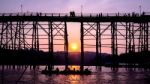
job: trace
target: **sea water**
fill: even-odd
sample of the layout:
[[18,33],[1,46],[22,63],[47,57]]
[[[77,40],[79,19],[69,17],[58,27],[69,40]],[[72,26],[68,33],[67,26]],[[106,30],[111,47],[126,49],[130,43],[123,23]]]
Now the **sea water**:
[[[102,67],[101,70],[97,68],[94,66],[86,66],[83,68],[87,68],[92,71],[92,74],[90,75],[76,75],[68,74],[70,75],[57,74],[47,75],[41,74],[41,71],[45,69],[45,66],[40,66],[35,68],[37,69],[34,70],[29,67],[26,70],[25,67],[19,68],[21,67],[13,69],[12,67],[7,68],[9,67],[4,66],[4,67],[3,71],[1,66],[0,69],[0,84],[20,84],[150,84],[150,70],[146,70],[141,68],[128,68],[130,69],[124,68],[119,68],[114,70],[108,67]],[[59,70],[64,70],[65,68],[65,66],[54,66],[54,69],[59,68]],[[81,67],[77,66],[69,66],[70,69],[80,70],[78,69]]]

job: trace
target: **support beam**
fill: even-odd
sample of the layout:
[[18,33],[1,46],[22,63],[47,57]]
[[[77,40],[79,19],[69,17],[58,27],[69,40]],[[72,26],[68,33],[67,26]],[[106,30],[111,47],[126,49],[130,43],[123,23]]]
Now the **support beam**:
[[80,24],[81,22],[81,26],[80,30],[81,28],[80,32],[81,38],[80,36],[81,44],[81,58],[80,71],[83,72],[84,68],[84,33],[83,22],[81,20]]
[[96,66],[98,66],[98,68],[100,64],[99,55],[99,32],[100,26],[99,22],[97,22],[96,33]]
[[65,20],[64,24],[64,28],[65,26],[64,31],[64,37],[65,41],[64,46],[65,58],[66,63],[65,64],[65,70],[69,69],[68,68],[68,63],[69,65],[68,58],[68,37],[67,26],[67,22]]
[[112,45],[111,43],[112,56],[113,67],[117,67],[118,64],[117,59],[118,54],[117,45],[117,25],[116,24],[118,23],[114,22],[111,22],[111,41]]
[[[98,27],[97,25],[98,29],[97,31],[99,31],[98,38],[99,36],[98,42],[99,40],[99,52],[100,56],[99,54],[99,60],[100,66],[102,66],[102,40],[101,36],[102,38],[101,30],[101,26],[99,21]],[[101,68],[102,67],[100,67],[100,68]]]
[[4,33],[3,35],[4,31],[4,24],[6,23],[2,22],[2,26],[1,35],[0,47],[3,48],[4,47],[3,44],[4,46],[3,42],[4,38],[3,40]]
[[52,25],[53,25],[51,21],[48,23],[48,29],[49,27],[48,31],[49,29],[48,34],[48,46],[49,50],[48,48],[49,55],[48,53],[49,57],[48,55],[49,60],[48,58],[49,63],[48,64],[48,70],[51,71],[52,71],[54,64],[53,50],[53,29]]
[[127,55],[128,51],[128,32],[129,26],[128,28],[129,23],[127,21],[126,23],[126,40],[125,38],[126,42],[126,51],[125,51]]

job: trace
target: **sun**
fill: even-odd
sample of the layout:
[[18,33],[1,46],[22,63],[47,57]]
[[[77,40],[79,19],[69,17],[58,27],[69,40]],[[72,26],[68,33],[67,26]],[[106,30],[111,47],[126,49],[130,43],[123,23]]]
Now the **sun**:
[[78,49],[78,44],[76,43],[71,43],[70,45],[71,51],[77,51]]
[[73,50],[77,50],[77,44],[76,43],[72,43],[71,46],[72,51]]

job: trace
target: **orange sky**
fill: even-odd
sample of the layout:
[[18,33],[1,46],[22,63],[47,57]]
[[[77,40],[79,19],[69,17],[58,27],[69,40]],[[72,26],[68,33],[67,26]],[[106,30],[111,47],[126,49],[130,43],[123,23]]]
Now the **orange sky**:
[[[17,13],[22,11],[24,12],[32,12],[37,13],[35,12],[50,13],[69,13],[70,11],[74,11],[77,13],[81,13],[82,10],[82,13],[119,13],[117,12],[124,13],[130,13],[134,12],[139,13],[140,11],[139,5],[140,7],[141,5],[141,11],[149,12],[150,4],[149,6],[150,0],[43,0],[45,1],[41,0],[0,0],[0,13],[8,13],[13,12]],[[79,46],[77,51],[80,51],[80,23],[68,23],[67,22],[69,43],[77,43]],[[102,52],[110,53],[111,51],[111,49],[106,47],[102,47]],[[56,52],[57,51],[62,51],[64,47],[65,46],[54,46]],[[93,48],[87,49],[86,47],[85,51],[95,51],[95,49]],[[86,41],[85,43],[95,44],[95,41],[92,42],[88,41],[88,42]],[[108,41],[104,40],[101,42],[106,43],[110,43],[109,39]],[[44,43],[48,42],[43,40],[40,42]],[[120,51],[124,51],[125,50],[119,49]],[[48,47],[46,46],[41,46],[46,48]],[[69,46],[69,51],[71,51],[70,48]],[[21,4],[22,6],[22,10],[21,9]]]

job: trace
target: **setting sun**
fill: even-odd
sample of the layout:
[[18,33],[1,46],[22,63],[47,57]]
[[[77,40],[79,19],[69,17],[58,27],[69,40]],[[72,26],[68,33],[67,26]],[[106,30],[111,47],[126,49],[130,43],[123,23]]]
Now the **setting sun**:
[[70,46],[71,51],[77,51],[78,49],[78,44],[76,43],[71,43]]

